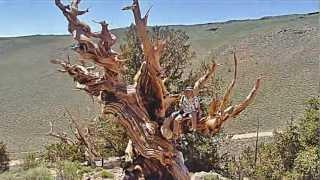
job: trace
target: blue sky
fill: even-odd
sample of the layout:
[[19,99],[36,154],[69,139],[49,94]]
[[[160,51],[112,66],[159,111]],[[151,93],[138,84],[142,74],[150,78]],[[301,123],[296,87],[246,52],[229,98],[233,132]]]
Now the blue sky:
[[[152,6],[149,21],[149,25],[185,24],[194,24],[210,22],[224,21],[236,19],[251,19],[274,15],[280,15],[318,11],[319,7],[318,0],[140,0],[142,9],[145,10]],[[66,34],[67,30],[66,21],[62,15],[54,5],[54,0],[0,0],[0,37],[7,36],[17,36],[39,34]],[[131,0],[82,0],[81,6],[83,9],[89,7],[91,12],[81,18],[94,26],[94,28],[99,28],[90,20],[107,20],[112,28],[124,27],[129,25],[132,21],[132,14],[128,11],[121,11],[120,9],[125,6],[131,4]]]

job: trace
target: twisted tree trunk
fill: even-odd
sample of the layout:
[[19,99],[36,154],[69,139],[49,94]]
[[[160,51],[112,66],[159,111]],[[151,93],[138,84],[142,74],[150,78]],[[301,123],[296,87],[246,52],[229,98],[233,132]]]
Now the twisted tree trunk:
[[[123,10],[131,10],[134,16],[135,26],[144,54],[144,59],[141,59],[142,65],[135,77],[136,82],[132,85],[127,85],[121,78],[121,71],[123,64],[123,60],[119,59],[119,54],[111,50],[111,46],[115,43],[116,37],[108,30],[106,22],[101,22],[102,29],[100,33],[95,33],[91,32],[90,27],[79,20],[77,16],[83,14],[78,12],[88,12],[78,10],[78,5],[81,0],[71,0],[70,6],[63,5],[59,0],[55,0],[56,4],[68,20],[69,24],[69,31],[78,45],[74,48],[78,54],[81,61],[90,61],[103,68],[104,72],[103,74],[95,72],[93,68],[77,64],[72,65],[69,61],[53,60],[52,62],[56,64],[60,64],[63,68],[62,72],[66,72],[73,77],[76,83],[76,87],[85,91],[92,96],[98,97],[104,105],[102,113],[104,114],[111,113],[117,116],[118,121],[127,131],[128,135],[131,139],[134,153],[133,165],[128,176],[137,178],[142,177],[149,179],[171,179],[184,180],[189,179],[189,173],[181,157],[180,153],[169,138],[162,134],[160,130],[163,123],[170,117],[166,117],[166,112],[173,102],[177,100],[180,95],[169,94],[164,84],[163,70],[160,66],[159,60],[162,51],[165,46],[165,42],[161,40],[154,42],[149,39],[147,29],[147,23],[148,13],[142,18],[138,0],[133,0],[133,5],[123,8]],[[212,99],[207,117],[202,117],[197,124],[197,131],[206,134],[214,134],[218,132],[223,122],[230,118],[234,117],[247,107],[256,94],[261,79],[257,79],[253,89],[245,100],[238,105],[226,107],[231,91],[235,83],[236,75],[236,70],[234,79],[226,91],[225,95],[221,100],[217,99]],[[197,94],[202,86],[214,72],[217,65],[213,64],[206,74],[195,83],[194,89],[194,93]],[[190,119],[185,119],[186,126],[190,125]],[[97,38],[100,42],[94,43],[93,38]],[[236,56],[234,56],[235,64],[236,67]],[[172,131],[172,129],[167,129],[167,131]],[[187,130],[182,133],[188,133]]]

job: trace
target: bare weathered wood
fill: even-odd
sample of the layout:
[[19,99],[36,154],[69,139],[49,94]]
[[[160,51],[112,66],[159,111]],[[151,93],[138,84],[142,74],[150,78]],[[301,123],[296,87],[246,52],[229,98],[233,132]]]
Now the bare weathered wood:
[[[72,0],[70,5],[63,5],[60,0],[55,0],[55,4],[61,11],[68,21],[68,30],[77,44],[75,50],[79,56],[82,64],[71,64],[70,61],[54,60],[53,63],[58,64],[63,68],[61,72],[67,73],[74,79],[77,88],[83,90],[92,96],[99,98],[103,105],[102,115],[110,113],[115,115],[118,122],[126,129],[132,143],[132,148],[134,152],[132,171],[132,176],[156,177],[158,179],[170,179],[185,180],[190,179],[188,170],[184,164],[181,154],[170,140],[165,138],[162,134],[163,123],[168,117],[166,116],[168,108],[180,97],[180,94],[171,94],[167,89],[164,83],[164,71],[160,65],[160,59],[161,53],[165,46],[165,41],[161,40],[151,41],[147,31],[147,22],[149,11],[142,17],[138,0],[133,0],[133,4],[122,9],[129,10],[133,12],[135,27],[144,55],[144,59],[141,59],[141,67],[134,79],[135,81],[133,85],[128,85],[122,80],[120,75],[122,68],[123,60],[120,59],[119,54],[113,51],[112,47],[116,42],[116,37],[108,29],[108,24],[104,21],[98,22],[101,26],[101,31],[97,33],[92,33],[89,26],[79,20],[78,16],[87,13],[89,10],[79,11],[78,6],[81,0]],[[197,124],[197,131],[206,134],[214,134],[218,132],[225,121],[237,115],[251,103],[257,92],[260,83],[260,79],[257,80],[254,87],[246,99],[237,105],[227,107],[231,95],[231,91],[235,84],[237,69],[237,61],[234,53],[235,70],[234,78],[221,99],[212,99],[208,109],[208,116],[200,118]],[[199,94],[200,90],[212,75],[217,67],[214,62],[206,73],[195,83],[193,91],[195,95]],[[98,73],[94,68],[86,67],[84,63],[88,61],[93,62],[96,66],[103,67],[104,73]],[[79,138],[87,141],[86,137],[80,129],[78,133]],[[190,124],[190,119],[187,118],[182,120],[183,123]],[[93,42],[93,38],[98,39],[98,43]],[[188,133],[186,130],[181,133]],[[87,147],[92,147],[88,143]],[[169,132],[173,129],[167,129]]]
[[216,68],[216,64],[214,62],[204,75],[197,80],[193,88],[193,92],[195,96],[196,94],[196,97],[199,93],[199,92],[202,87],[209,79],[214,73]]

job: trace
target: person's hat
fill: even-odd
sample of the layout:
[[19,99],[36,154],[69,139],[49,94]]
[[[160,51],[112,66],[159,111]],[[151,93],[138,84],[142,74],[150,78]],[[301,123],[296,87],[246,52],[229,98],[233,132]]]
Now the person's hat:
[[189,86],[185,88],[185,91],[193,91],[193,88],[190,86]]

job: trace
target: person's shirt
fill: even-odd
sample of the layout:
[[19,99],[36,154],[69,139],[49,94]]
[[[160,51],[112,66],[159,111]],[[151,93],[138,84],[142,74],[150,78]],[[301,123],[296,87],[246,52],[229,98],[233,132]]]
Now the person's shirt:
[[193,111],[197,111],[197,108],[198,110],[200,103],[199,105],[199,100],[197,96],[192,97],[190,100],[184,95],[183,95],[180,100],[179,105],[179,106],[184,113],[192,113]]

